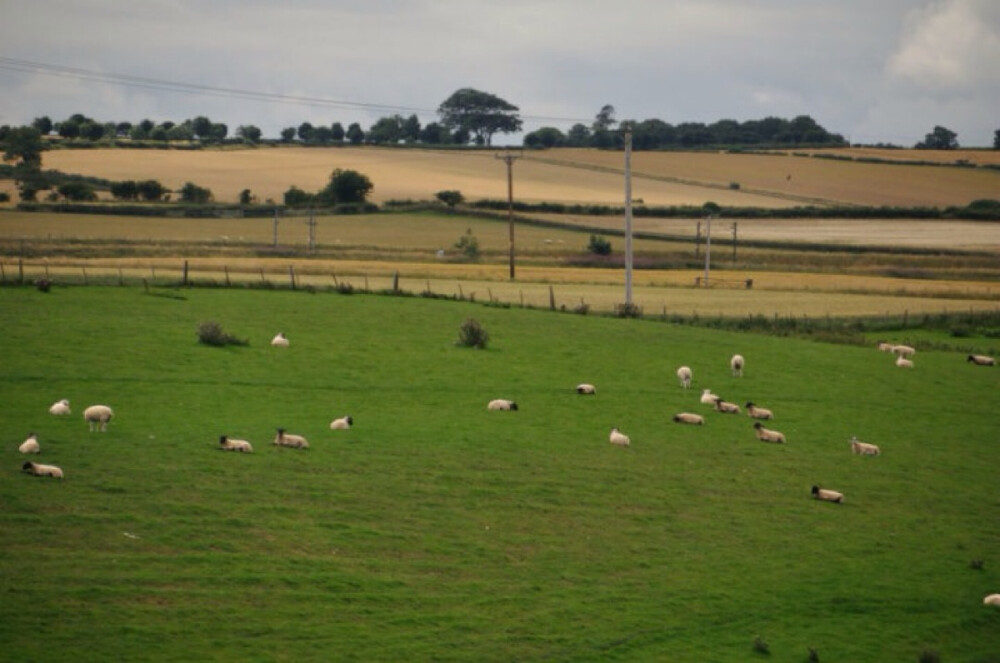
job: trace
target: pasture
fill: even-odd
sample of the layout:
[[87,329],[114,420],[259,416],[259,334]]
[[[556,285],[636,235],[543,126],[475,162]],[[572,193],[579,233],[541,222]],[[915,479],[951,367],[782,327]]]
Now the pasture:
[[[743,661],[754,658],[753,640],[767,641],[773,661],[804,661],[813,647],[822,661],[911,661],[932,650],[946,661],[1000,661],[1000,610],[982,606],[982,596],[1000,590],[999,448],[995,443],[998,369],[969,366],[962,353],[927,350],[928,335],[890,338],[918,346],[914,370],[901,370],[877,350],[669,325],[646,320],[601,318],[411,298],[214,289],[56,288],[46,295],[32,288],[0,287],[3,361],[0,365],[0,503],[0,644],[10,660],[498,660]],[[748,417],[714,413],[697,401],[703,387],[741,404],[749,399],[773,409],[788,445],[758,443]],[[39,434],[40,461],[64,468],[64,481],[23,475],[17,446],[31,430]],[[194,329],[208,319],[250,342],[248,347],[213,348],[197,344]],[[473,315],[492,335],[484,351],[455,347],[459,323]],[[86,404],[110,404],[117,414],[106,433],[89,433],[80,415]],[[269,443],[279,425],[310,438],[309,450],[278,449]],[[215,450],[222,433],[254,442],[252,456]],[[883,456],[868,459],[849,453],[850,435],[881,445]],[[843,506],[809,499],[813,483],[845,492]],[[679,426],[670,417],[683,410],[705,414],[705,427]],[[518,401],[518,412],[486,412],[485,403],[500,396]],[[54,418],[45,409],[58,398],[70,398],[74,415]],[[673,374],[681,363],[694,368],[693,389],[682,390]],[[738,351],[748,359],[744,378],[731,376],[727,358]],[[628,450],[607,443],[612,425],[632,436]],[[356,420],[350,431],[329,431],[328,421],[348,413]],[[597,396],[578,397],[572,387],[583,380],[597,385]],[[289,349],[266,345],[278,330],[292,339]]]

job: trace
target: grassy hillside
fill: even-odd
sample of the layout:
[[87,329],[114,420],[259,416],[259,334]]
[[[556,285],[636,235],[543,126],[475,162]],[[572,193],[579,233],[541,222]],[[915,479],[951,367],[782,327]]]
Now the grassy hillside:
[[[756,635],[768,643],[773,661],[804,661],[811,646],[824,661],[911,661],[931,649],[947,661],[1000,661],[1000,612],[980,605],[984,595],[1000,590],[1000,496],[996,489],[995,398],[999,369],[972,367],[959,354],[918,350],[915,369],[905,372],[877,351],[667,325],[417,299],[237,290],[144,291],[128,288],[29,289],[1,288],[0,433],[0,644],[10,660],[511,660],[746,661]],[[784,447],[756,442],[748,417],[715,414],[697,401],[703,387],[740,403],[751,400],[776,410],[774,426],[789,437]],[[65,481],[24,476],[17,446],[31,430],[39,434],[42,461],[64,467]],[[196,343],[195,327],[213,319],[251,345],[220,350]],[[485,352],[455,347],[458,325],[468,316],[479,318],[493,338]],[[107,434],[88,433],[80,412],[100,401],[117,412]],[[310,438],[309,450],[278,449],[268,443],[279,425]],[[251,439],[254,455],[225,454],[213,448],[220,433]],[[879,458],[851,456],[846,442],[852,434],[883,447]],[[814,482],[846,493],[843,506],[808,499]],[[669,419],[682,409],[706,414],[705,427],[680,427]],[[519,412],[487,412],[485,403],[496,396],[516,399]],[[694,389],[680,390],[673,372],[682,363],[694,368]],[[731,377],[727,358],[737,350],[748,358],[745,378]],[[45,409],[56,399],[70,398],[73,416],[54,418]],[[612,425],[633,437],[629,450],[607,444]],[[356,420],[351,431],[330,431],[328,421],[346,413]],[[597,384],[596,397],[577,397],[572,387],[583,380]],[[266,345],[278,330],[292,339],[287,350]]]

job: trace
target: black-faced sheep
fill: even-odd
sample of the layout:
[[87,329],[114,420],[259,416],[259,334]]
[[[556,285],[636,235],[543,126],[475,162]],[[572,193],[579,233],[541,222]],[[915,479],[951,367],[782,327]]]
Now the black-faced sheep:
[[49,413],[55,415],[67,415],[71,414],[70,405],[69,401],[67,399],[63,399],[51,405],[49,409]]
[[626,447],[630,446],[630,438],[624,434],[616,427],[611,430],[609,437],[610,444]]
[[287,434],[283,428],[278,428],[276,437],[272,443],[275,445],[301,449],[310,447],[305,437],[298,435],[288,433]]
[[738,353],[732,356],[730,361],[730,365],[733,376],[737,376],[742,377],[745,363],[744,357]]
[[995,361],[994,357],[983,355],[969,354],[967,360],[975,365],[986,366],[995,366]]
[[673,422],[680,423],[698,425],[704,425],[705,422],[702,416],[694,413],[682,412],[673,416]]
[[816,485],[813,485],[811,491],[812,496],[816,499],[824,501],[828,501],[838,503],[843,503],[844,497],[842,493],[833,490],[823,489]]
[[725,401],[720,396],[715,398],[714,406],[715,410],[723,413],[736,414],[740,414],[741,410],[737,404]]
[[511,400],[503,399],[494,399],[489,402],[487,406],[488,410],[509,411],[517,411],[518,407],[517,403]]
[[48,465],[27,461],[22,466],[23,471],[36,476],[45,476],[62,479],[64,475],[62,470],[58,467],[53,465]]
[[248,441],[240,439],[233,439],[229,438],[225,435],[221,435],[219,439],[220,449],[226,451],[232,451],[244,453],[252,453],[253,449],[251,443]]
[[342,417],[332,420],[329,426],[331,430],[345,430],[350,428],[353,424],[353,419],[350,415]]
[[771,410],[757,406],[752,402],[748,401],[745,406],[747,411],[748,416],[752,418],[765,420],[773,419],[773,413]]
[[692,369],[687,366],[682,366],[677,369],[676,374],[680,384],[684,389],[690,388],[693,376]]
[[861,455],[876,456],[881,454],[880,449],[877,445],[859,441],[856,437],[852,436],[850,443],[852,453]]
[[90,432],[97,430],[103,432],[107,430],[107,425],[114,415],[112,409],[105,405],[93,405],[85,409],[83,416],[88,423]]
[[35,454],[40,453],[40,446],[37,440],[37,437],[35,433],[31,433],[19,447],[19,452],[25,454]]
[[703,392],[700,398],[700,402],[703,404],[714,405],[718,396],[712,393],[710,389],[703,389]]
[[585,395],[596,395],[596,387],[592,384],[586,383],[582,383],[577,385],[575,389],[578,394]]
[[777,431],[766,428],[758,421],[754,423],[755,434],[758,439],[765,442],[778,443],[782,444],[786,442],[785,435]]
[[281,332],[280,332],[272,339],[270,345],[278,347],[289,347],[290,343],[287,337]]

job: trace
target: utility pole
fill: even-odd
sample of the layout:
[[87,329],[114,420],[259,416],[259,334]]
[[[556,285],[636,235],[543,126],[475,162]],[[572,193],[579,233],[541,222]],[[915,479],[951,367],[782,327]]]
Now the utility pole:
[[495,158],[501,159],[506,162],[507,170],[508,194],[509,245],[509,277],[512,282],[515,278],[515,263],[514,259],[515,251],[514,231],[513,208],[513,187],[512,170],[513,162],[521,156],[512,154],[509,151],[502,155],[495,155]]
[[632,138],[631,127],[625,130],[624,138],[625,144],[625,265],[626,297],[625,301],[627,308],[631,312],[632,300],[632,280],[633,260],[632,237],[632,203],[631,180],[631,160]]
[[704,286],[709,288],[710,255],[711,243],[711,222],[713,215],[709,214],[706,218],[706,246],[705,263]]
[[737,255],[737,222],[734,221],[732,225],[733,241],[733,246],[732,261],[734,265],[736,263]]
[[314,213],[312,209],[310,209],[310,214],[309,219],[306,223],[309,229],[308,236],[308,249],[310,252],[314,251],[316,245],[315,230],[317,223],[314,218]]
[[278,227],[279,221],[277,207],[274,211],[273,222],[273,247],[276,248],[278,247]]

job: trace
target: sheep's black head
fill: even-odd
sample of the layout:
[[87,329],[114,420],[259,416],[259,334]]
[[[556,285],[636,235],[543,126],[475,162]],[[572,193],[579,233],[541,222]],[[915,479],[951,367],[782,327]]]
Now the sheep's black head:
[[749,401],[747,401],[745,405],[746,408],[750,408],[754,407],[754,406],[753,402]]
[[518,411],[518,407],[517,403],[512,401],[510,404],[510,409],[514,411]]
[[26,461],[22,466],[22,470],[24,471],[28,471],[33,469],[34,465],[34,463],[30,461]]
[[811,490],[811,494],[813,495],[817,495],[820,490],[819,486],[817,485],[813,485]]
[[974,355],[969,355],[967,359],[967,361],[972,362],[976,361],[974,360],[976,359],[972,356]]
[[755,422],[753,426],[755,429],[759,429],[763,427],[764,426],[760,423],[762,422]]
[[680,415],[674,415],[673,417],[673,421],[676,422],[680,422],[681,419]]
[[219,441],[220,445],[225,445],[227,442],[228,438],[226,435],[222,435],[219,437]]
[[353,425],[353,420],[352,416],[348,415],[345,419],[348,425]]

